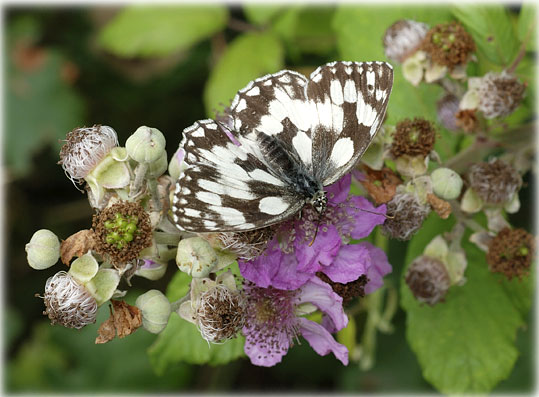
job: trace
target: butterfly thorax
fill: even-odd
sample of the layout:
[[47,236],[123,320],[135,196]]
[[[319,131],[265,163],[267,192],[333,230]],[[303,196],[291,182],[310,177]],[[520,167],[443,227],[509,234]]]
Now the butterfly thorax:
[[327,207],[328,200],[326,191],[320,190],[308,201],[316,211],[320,215],[324,213]]

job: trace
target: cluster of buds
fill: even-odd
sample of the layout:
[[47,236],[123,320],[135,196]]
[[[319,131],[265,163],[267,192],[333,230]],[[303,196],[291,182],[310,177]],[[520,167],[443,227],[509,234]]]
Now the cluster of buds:
[[[32,268],[41,270],[55,265],[59,259],[70,268],[67,272],[62,270],[47,280],[43,297],[46,309],[44,313],[49,317],[52,323],[74,328],[80,328],[95,321],[97,308],[113,298],[122,297],[126,292],[118,289],[122,277],[130,286],[130,280],[134,275],[154,280],[162,277],[166,270],[168,260],[174,257],[177,243],[181,238],[178,231],[172,228],[165,214],[168,208],[170,177],[163,175],[168,166],[164,135],[156,128],[140,127],[127,139],[125,147],[119,147],[116,132],[111,127],[96,125],[92,127],[78,128],[68,133],[60,154],[60,163],[68,178],[78,185],[84,185],[91,206],[96,210],[91,229],[77,232],[61,243],[54,233],[44,229],[36,232],[26,247],[29,263]],[[140,297],[143,326],[152,332],[157,332],[164,328],[168,300],[156,290],[151,297],[146,294]],[[165,235],[164,241],[155,238],[156,233]],[[153,308],[156,304],[163,309]]]
[[455,79],[462,79],[466,77],[466,67],[468,62],[474,59],[475,44],[472,38],[460,24],[453,22],[437,25],[429,29],[426,24],[411,20],[399,20],[389,27],[386,31],[383,39],[386,56],[391,59],[402,64],[404,77],[416,87],[423,80],[428,83],[436,82],[447,75]]

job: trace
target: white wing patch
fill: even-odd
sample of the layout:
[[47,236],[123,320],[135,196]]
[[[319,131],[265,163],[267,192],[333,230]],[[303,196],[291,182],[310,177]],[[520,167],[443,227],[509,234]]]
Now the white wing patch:
[[259,207],[260,211],[267,214],[276,215],[283,213],[284,211],[288,209],[289,205],[279,197],[266,197],[260,200]]
[[354,146],[353,142],[350,138],[346,137],[345,138],[341,138],[337,141],[333,147],[330,157],[330,161],[334,164],[335,168],[341,167],[351,160],[354,153]]

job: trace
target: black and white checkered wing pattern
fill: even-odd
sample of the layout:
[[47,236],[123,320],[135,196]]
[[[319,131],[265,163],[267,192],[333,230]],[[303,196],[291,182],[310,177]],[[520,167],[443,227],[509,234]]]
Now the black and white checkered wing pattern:
[[[232,103],[230,111],[232,118],[232,129],[238,133],[238,141],[257,153],[259,146],[259,141],[262,136],[272,137],[279,140],[294,156],[298,157],[303,166],[310,170],[312,166],[312,147],[310,127],[315,110],[312,103],[307,101],[306,94],[308,79],[295,71],[284,70],[277,73],[259,78],[251,82],[243,89],[238,92]],[[264,158],[263,154],[259,155]]]
[[237,231],[249,230],[275,223],[299,211],[303,205],[301,199],[295,196],[265,163],[239,143],[225,125],[212,120],[201,120],[184,130],[180,146],[185,152],[184,164],[188,167],[182,173],[177,182],[172,207],[174,221],[179,229],[192,232]]
[[311,116],[314,120],[311,129],[314,176],[326,186],[335,182],[353,167],[365,151],[377,132],[384,118],[393,82],[393,68],[386,62],[334,62],[320,67],[311,74],[306,90],[307,98],[315,110]]

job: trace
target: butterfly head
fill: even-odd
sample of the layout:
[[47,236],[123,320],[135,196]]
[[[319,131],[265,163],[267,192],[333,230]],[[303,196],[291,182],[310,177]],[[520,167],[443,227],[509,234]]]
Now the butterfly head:
[[328,200],[326,192],[322,190],[319,190],[309,201],[309,202],[317,212],[319,214],[323,214],[325,211],[327,206]]

